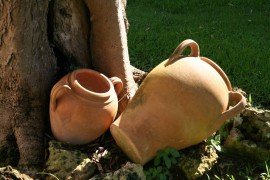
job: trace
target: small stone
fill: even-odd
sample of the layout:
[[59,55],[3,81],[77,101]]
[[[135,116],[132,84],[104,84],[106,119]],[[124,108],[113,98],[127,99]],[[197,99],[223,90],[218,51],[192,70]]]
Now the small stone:
[[202,155],[196,158],[193,153],[189,154],[189,153],[182,155],[178,164],[178,165],[180,169],[185,175],[187,179],[195,179],[202,176],[203,174],[212,169],[212,168],[217,162],[218,156],[215,150],[215,149],[208,145],[205,145],[205,148],[201,148],[205,151],[203,153],[199,148],[197,153]]
[[[64,148],[59,142],[55,141],[50,141],[49,144],[49,157],[46,163],[46,167],[45,171],[46,173],[50,173],[56,176],[57,178],[62,179],[66,179],[69,177],[86,177],[86,179],[90,177],[94,174],[96,167],[94,164],[93,165],[87,155],[77,150],[69,150],[68,148]],[[54,177],[49,177],[47,179],[51,179]],[[87,171],[87,172],[88,173],[84,174],[83,173]]]
[[248,140],[244,140],[242,141],[243,145],[244,145],[251,148],[256,148],[256,144],[253,142]]
[[66,179],[70,180],[75,179],[88,179],[92,177],[95,172],[96,168],[96,167],[93,163],[89,158],[85,158],[87,159],[84,159],[82,163],[77,166]]
[[238,115],[239,116],[234,117],[233,119],[234,125],[232,126],[236,127],[242,124],[243,122],[243,118]]
[[266,110],[264,114],[267,119],[268,117],[270,121],[270,110]]
[[233,118],[234,123],[237,124],[237,128],[232,128],[229,135],[226,139],[224,145],[225,148],[232,153],[239,155],[244,156],[258,160],[264,160],[270,158],[270,150],[269,152],[270,144],[270,111],[256,108],[252,107],[248,107],[239,115],[244,121],[240,124],[236,121],[238,121],[237,117]]
[[22,173],[15,169],[14,170],[11,166],[8,166],[0,168],[0,179],[8,180],[10,179],[25,180],[33,180],[32,178],[27,175]]
[[146,178],[143,171],[143,167],[141,165],[128,162],[123,167],[118,170],[114,172],[102,174],[97,175],[90,179],[91,180],[109,180],[128,179],[133,180],[131,179],[138,180],[145,180]]
[[230,138],[234,140],[238,140],[238,141],[243,139],[244,137],[244,136],[238,128],[232,128],[231,130],[228,138]]

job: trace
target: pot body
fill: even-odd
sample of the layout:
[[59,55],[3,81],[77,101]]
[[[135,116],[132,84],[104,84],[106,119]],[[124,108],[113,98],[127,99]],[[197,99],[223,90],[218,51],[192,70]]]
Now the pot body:
[[[225,120],[240,112],[245,107],[245,98],[240,94],[231,92],[231,85],[226,75],[215,63],[208,59],[198,56],[198,46],[192,49],[192,56],[187,57],[183,56],[179,56],[166,60],[153,69],[144,80],[137,92],[126,109],[118,119],[111,125],[110,129],[113,136],[117,143],[130,158],[137,163],[144,164],[150,160],[156,155],[157,151],[165,148],[169,146],[179,150],[198,143],[208,137],[220,127]],[[238,103],[231,111],[227,109],[234,102]],[[183,43],[194,45],[195,41],[189,41]]]
[[118,100],[117,95],[121,90],[123,85],[120,79],[115,77],[109,79],[101,73],[88,69],[79,69],[68,74],[58,81],[51,90],[50,105],[50,120],[52,132],[56,139],[65,142],[78,145],[88,143],[94,140],[104,133],[110,126],[116,115],[118,107]]

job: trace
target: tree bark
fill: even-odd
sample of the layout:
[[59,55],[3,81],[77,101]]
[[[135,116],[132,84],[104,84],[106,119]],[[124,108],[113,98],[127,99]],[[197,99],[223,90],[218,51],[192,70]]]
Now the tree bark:
[[[48,117],[48,109],[49,93],[53,76],[56,70],[56,63],[53,52],[49,46],[47,35],[47,20],[48,0],[28,0],[12,1],[0,0],[0,93],[0,163],[23,166],[36,166],[41,165],[44,160],[44,149],[43,145],[44,131],[44,125],[45,121]],[[16,148],[18,148],[18,154],[8,153],[11,152],[17,153]]]
[[68,61],[63,64],[68,64],[72,66],[87,68],[91,68],[91,59],[89,42],[90,36],[90,21],[88,17],[89,12],[83,0],[52,0],[50,6],[49,14],[50,30],[50,34],[52,43],[56,46],[55,50],[61,54],[62,61]]
[[120,100],[119,107],[119,113],[121,113],[125,108],[129,101],[134,95],[137,89],[137,87],[132,75],[131,65],[130,65],[127,42],[127,35],[123,12],[125,1],[117,0],[85,0],[86,3],[90,11],[91,17],[91,46],[92,62],[93,68],[109,77],[116,76],[122,80],[124,85],[124,89],[119,96]]

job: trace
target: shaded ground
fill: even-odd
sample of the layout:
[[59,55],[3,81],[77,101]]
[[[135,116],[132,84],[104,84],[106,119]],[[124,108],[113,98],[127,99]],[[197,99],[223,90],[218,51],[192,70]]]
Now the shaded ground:
[[[222,153],[218,153],[219,157],[215,166],[209,171],[205,173],[202,177],[198,178],[202,180],[210,178],[211,179],[230,179],[233,177],[236,179],[263,179],[259,176],[266,171],[264,162],[260,162],[252,160],[247,157],[243,156],[235,156],[235,154]],[[128,162],[128,158],[121,152],[114,142],[109,133],[108,133],[94,143],[88,145],[82,146],[71,146],[62,144],[65,149],[73,151],[74,150],[83,152],[89,155],[97,153],[101,154],[108,148],[110,153],[110,158],[104,158],[98,159],[97,156],[92,156],[89,158],[95,161],[96,167],[95,174],[106,173],[112,172],[117,170],[121,167]],[[0,179],[5,179],[2,177],[13,179],[25,179],[30,178],[15,171],[10,167],[0,168]],[[182,171],[177,166],[173,166],[170,171],[171,173],[171,179],[187,179]],[[181,151],[184,153],[191,153],[190,155],[194,158],[199,158],[203,155],[198,153],[199,146],[194,146]],[[43,178],[47,177],[51,177],[51,175],[47,175],[43,174],[38,176]],[[151,165],[151,161],[146,167]],[[105,147],[102,149],[99,147]]]
[[[202,180],[207,179],[261,179],[263,180],[270,179],[270,171],[269,173],[270,162],[266,155],[260,152],[268,152],[270,154],[269,148],[270,139],[269,135],[270,129],[270,111],[265,111],[254,108],[248,108],[240,115],[235,117],[228,123],[224,126],[223,130],[219,130],[215,137],[211,138],[206,141],[180,151],[180,156],[177,163],[172,166],[169,170],[170,174],[167,179],[189,179],[185,177],[197,177]],[[108,130],[106,133],[95,141],[89,144],[80,146],[74,146],[56,141],[52,137],[50,133],[47,133],[46,140],[50,147],[47,147],[46,156],[47,163],[43,171],[38,174],[35,178],[49,178],[53,179],[54,175],[61,179],[67,175],[71,177],[90,177],[101,174],[112,173],[120,169],[130,161],[116,144]],[[0,168],[0,179],[27,179],[27,176],[20,174],[9,166]],[[224,147],[224,144],[233,133],[233,136],[229,139],[240,143],[244,143],[245,150],[240,149],[244,146],[234,147]],[[215,151],[212,140],[223,133],[222,139],[215,145],[222,147],[222,151]],[[86,168],[77,168],[86,158],[91,165]],[[155,166],[153,160],[144,166],[144,170]],[[196,167],[198,167],[203,158],[205,169],[201,169],[197,171]],[[237,136],[234,135],[236,127],[239,131]],[[132,177],[139,179],[137,175],[132,174]],[[267,149],[263,151],[259,149],[263,147]],[[61,153],[57,155],[51,153]],[[71,161],[75,165],[70,165]],[[162,167],[166,169],[163,163]],[[55,150],[51,150],[52,146]],[[208,157],[208,161],[204,159]],[[240,132],[244,133],[242,136]],[[218,158],[215,154],[217,152]],[[75,167],[77,170],[73,171]],[[49,163],[49,158],[51,162]],[[111,174],[106,174],[110,176]]]

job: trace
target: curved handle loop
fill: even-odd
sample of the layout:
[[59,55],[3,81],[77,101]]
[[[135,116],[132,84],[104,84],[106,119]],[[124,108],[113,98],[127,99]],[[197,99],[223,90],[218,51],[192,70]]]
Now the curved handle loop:
[[200,57],[201,60],[207,63],[215,69],[222,78],[224,81],[229,91],[233,91],[232,90],[231,84],[226,74],[225,73],[216,63],[209,59],[205,57]]
[[188,47],[192,48],[191,49],[191,51],[189,55],[189,56],[194,57],[199,57],[200,53],[199,46],[195,41],[191,39],[186,39],[188,40],[185,40],[177,47],[169,58],[169,62],[171,62],[178,59],[183,56],[182,54],[184,50]]
[[66,89],[71,90],[71,89],[68,85],[64,84],[60,84],[56,86],[55,86],[52,91],[51,96],[51,107],[52,111],[55,111],[57,107],[57,103],[56,102],[58,93],[63,89],[65,88]]
[[116,94],[119,95],[123,88],[123,84],[121,79],[117,77],[113,77],[109,78],[113,84],[115,89]]
[[241,94],[237,92],[229,92],[229,104],[236,103],[233,107],[222,113],[215,127],[216,130],[219,129],[219,128],[226,120],[231,118],[235,116],[241,112],[245,107],[247,103],[246,102],[246,98]]

